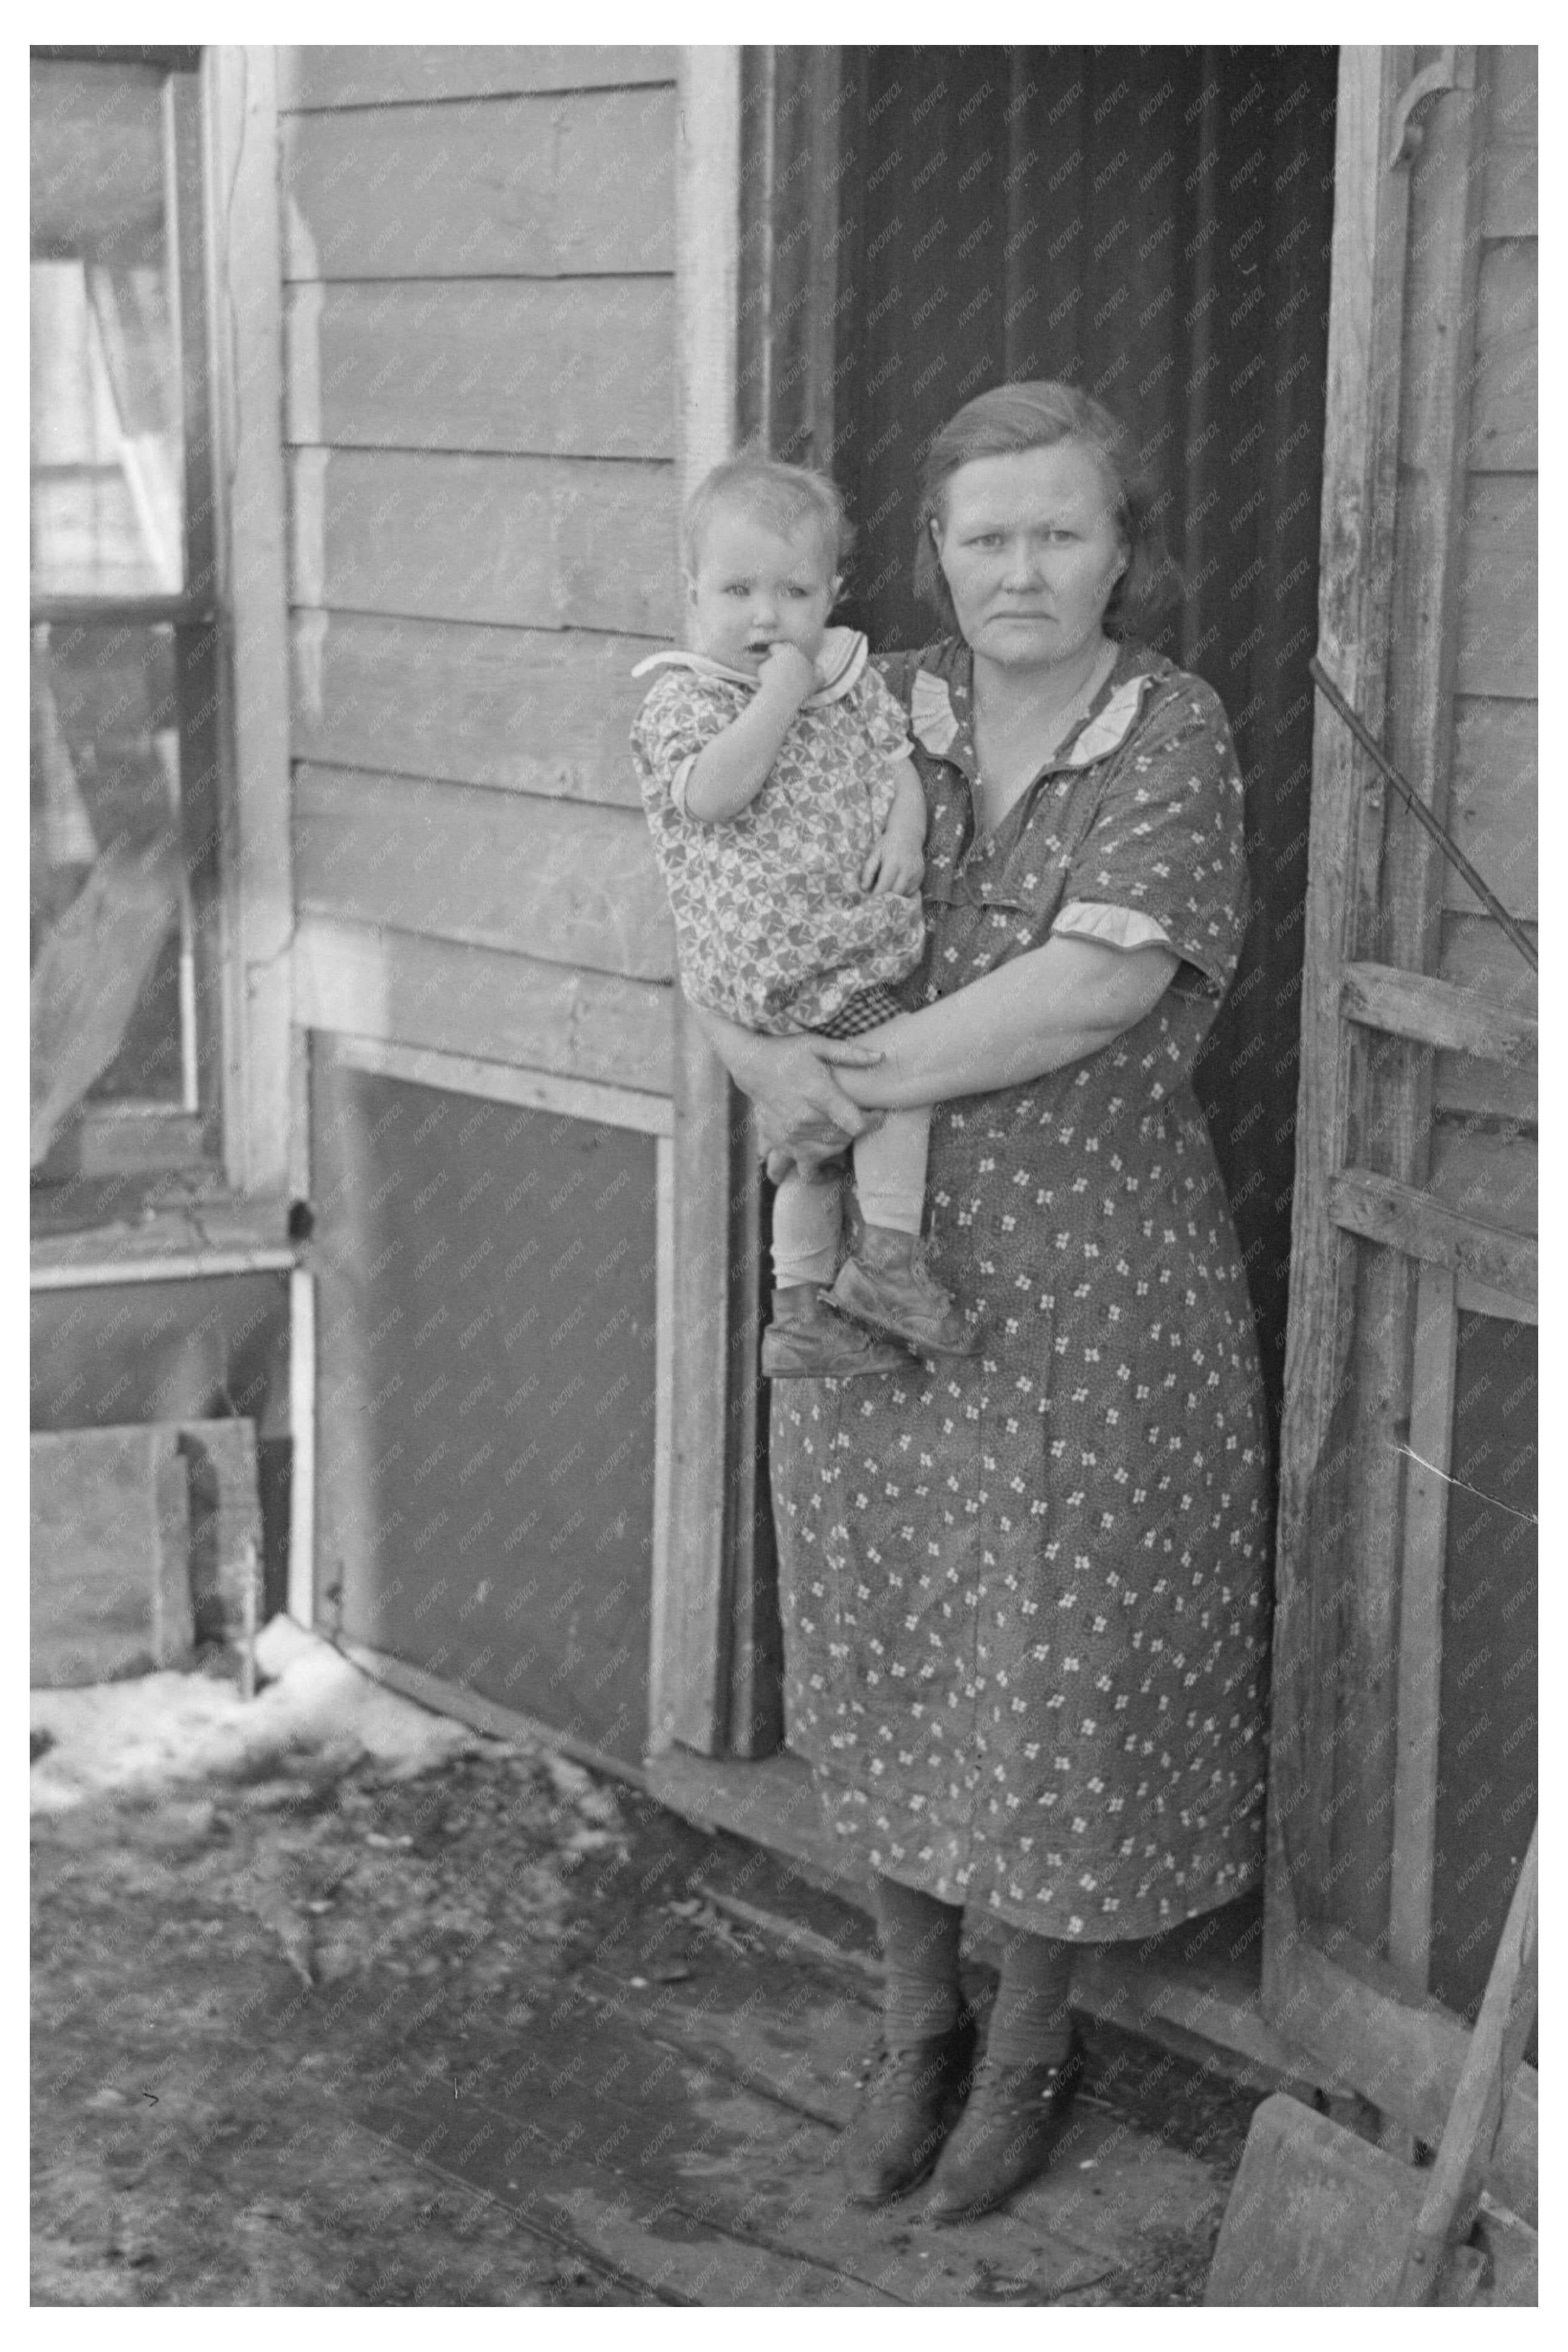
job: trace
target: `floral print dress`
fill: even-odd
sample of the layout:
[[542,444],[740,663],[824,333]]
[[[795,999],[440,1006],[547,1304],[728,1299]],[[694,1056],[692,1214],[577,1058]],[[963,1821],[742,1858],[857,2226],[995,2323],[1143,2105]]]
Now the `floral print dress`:
[[1171,986],[1144,1019],[1092,1056],[1029,1082],[936,1107],[927,1200],[936,1271],[982,1318],[984,1352],[878,1379],[781,1383],[773,1389],[771,1454],[785,1637],[787,1738],[811,1763],[833,1824],[875,1872],[1054,1937],[1082,1940],[1143,1937],[1236,1896],[1261,1872],[1268,1640],[1268,1454],[1252,1314],[1231,1216],[1190,1075],[1237,959],[1247,908],[1240,779],[1223,709],[1206,683],[1128,646],[1083,721],[990,838],[974,837],[969,649],[952,642],[882,664],[889,687],[909,710],[929,805],[926,957],[901,993],[911,1007],[950,993],[1061,931],[1129,947],[1161,940],[1183,959]]

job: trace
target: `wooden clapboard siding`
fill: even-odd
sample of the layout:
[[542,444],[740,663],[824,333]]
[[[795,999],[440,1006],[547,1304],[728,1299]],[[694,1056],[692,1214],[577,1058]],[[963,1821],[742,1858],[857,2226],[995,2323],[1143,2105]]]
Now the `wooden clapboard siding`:
[[280,103],[293,111],[359,107],[674,81],[677,53],[668,47],[340,46],[321,45],[281,49]]
[[547,280],[424,280],[295,285],[288,303],[288,436],[291,444],[616,457],[670,457],[674,452],[674,291],[666,278]]
[[416,617],[548,627],[576,626],[668,635],[675,625],[677,603],[676,510],[672,467],[652,464],[405,451],[310,449],[292,453],[293,597],[297,604]]
[[585,806],[483,788],[304,765],[296,774],[294,840],[297,902],[310,912],[497,949],[642,980],[669,981],[674,975],[673,929],[642,814],[628,809]]
[[286,51],[281,68],[291,554],[297,1013],[300,1024],[530,1069],[668,1092],[672,931],[639,804],[626,734],[643,692],[632,664],[676,629],[675,50],[655,47],[320,47]]
[[[1531,919],[1538,914],[1538,737],[1536,693],[1538,311],[1536,51],[1522,46],[1480,52],[1485,136],[1469,425],[1464,446],[1468,492],[1461,522],[1462,570],[1458,669],[1448,822],[1462,849],[1513,913]],[[1524,1145],[1508,1131],[1467,1130],[1464,1121],[1534,1123],[1537,1114],[1536,1072],[1444,1053],[1434,1068],[1434,1107],[1441,1118],[1436,1149],[1446,1183],[1517,1198],[1509,1165]],[[1461,877],[1447,869],[1438,967],[1443,976],[1519,1010],[1536,1012],[1535,976],[1483,912]]]
[[286,116],[283,148],[287,205],[285,273],[290,279],[542,277],[670,271],[673,266],[674,91],[654,88],[475,100],[466,105],[412,104]]
[[1476,374],[1473,387],[1468,459],[1472,471],[1533,472],[1538,465],[1538,265],[1536,238],[1530,236],[1486,243],[1481,255],[1478,300]]
[[1463,556],[1459,594],[1458,687],[1462,694],[1534,698],[1537,679],[1538,500],[1534,476],[1483,473],[1470,476],[1461,535]]
[[1491,51],[1488,60],[1489,90],[1489,133],[1483,196],[1482,228],[1489,238],[1536,233],[1538,223],[1538,50],[1521,44]]
[[[1460,848],[1512,913],[1533,919],[1537,911],[1537,848],[1538,728],[1536,701],[1463,697],[1457,702],[1454,758],[1447,823]],[[1479,902],[1453,866],[1446,867],[1445,903],[1457,909],[1473,912]]]
[[297,757],[323,763],[523,791],[568,800],[640,806],[637,785],[627,746],[628,730],[648,682],[632,677],[632,667],[649,650],[646,639],[577,631],[538,631],[312,610],[296,612],[293,629],[293,743]]
[[294,954],[296,1019],[302,1027],[330,1030],[659,1093],[671,1091],[671,991],[666,986],[575,970],[520,955],[305,915],[299,920]]
[[1446,1207],[1510,1232],[1531,1234],[1538,1231],[1538,1146],[1531,1136],[1506,1128],[1496,1129],[1444,1118],[1436,1123],[1434,1133],[1430,1191]]

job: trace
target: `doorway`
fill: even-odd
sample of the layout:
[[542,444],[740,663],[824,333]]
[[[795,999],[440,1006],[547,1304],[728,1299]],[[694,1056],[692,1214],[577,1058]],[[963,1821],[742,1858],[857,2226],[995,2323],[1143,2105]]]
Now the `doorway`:
[[[875,649],[926,643],[941,625],[910,588],[920,465],[932,435],[963,401],[1001,382],[1055,375],[1081,384],[1129,419],[1161,486],[1165,534],[1185,587],[1154,644],[1214,685],[1228,711],[1245,777],[1254,913],[1237,980],[1201,1059],[1196,1081],[1231,1196],[1257,1317],[1270,1415],[1277,1433],[1283,1385],[1312,729],[1309,663],[1316,635],[1338,53],[1336,49],[868,47],[749,52],[742,232],[741,422],[782,456],[831,468],[858,530],[839,619],[868,631]],[[763,1757],[784,1746],[765,1460],[759,1460],[743,1555],[736,1563],[729,1752]]]

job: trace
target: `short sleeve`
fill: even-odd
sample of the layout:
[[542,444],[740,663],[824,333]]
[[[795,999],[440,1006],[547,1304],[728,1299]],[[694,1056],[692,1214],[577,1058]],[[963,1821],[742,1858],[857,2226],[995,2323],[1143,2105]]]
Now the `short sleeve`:
[[1237,967],[1249,909],[1242,780],[1224,709],[1211,688],[1194,677],[1174,679],[1137,729],[1115,766],[1096,816],[1072,860],[1054,929],[1127,949],[1163,941],[1201,976],[1207,992],[1221,993]]
[[644,803],[651,817],[672,808],[685,817],[685,792],[689,772],[699,753],[728,724],[728,715],[689,671],[667,669],[651,688],[632,724],[631,738]]
[[913,756],[907,713],[874,665],[868,662],[853,691],[857,711],[876,751],[889,761]]

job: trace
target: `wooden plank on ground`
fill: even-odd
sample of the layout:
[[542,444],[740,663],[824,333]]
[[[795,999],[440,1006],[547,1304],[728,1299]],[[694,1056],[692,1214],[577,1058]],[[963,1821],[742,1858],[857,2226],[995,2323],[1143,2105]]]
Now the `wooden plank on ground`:
[[668,987],[566,968],[531,958],[307,916],[299,924],[294,949],[296,1024],[441,1050],[656,1092],[671,1091],[670,991]]
[[294,753],[323,763],[500,787],[577,801],[642,806],[627,736],[649,681],[632,677],[632,667],[650,649],[647,639],[575,631],[537,631],[317,610],[297,611],[293,622]]
[[674,457],[674,283],[666,278],[297,284],[289,289],[286,325],[288,359],[287,438],[294,444],[628,457]]
[[416,104],[332,113],[291,113],[282,120],[288,278],[405,278],[640,274],[673,269],[674,89],[651,87],[605,92],[474,100],[462,105]]
[[435,782],[304,764],[297,772],[294,834],[296,904],[314,913],[510,951],[641,980],[669,981],[676,972],[673,925],[641,812],[579,804],[447,782]]
[[416,44],[349,46],[322,44],[294,46],[279,50],[280,105],[291,110],[374,106],[668,82],[675,79],[678,52],[668,47],[584,45],[525,47]]
[[1458,631],[1458,688],[1462,694],[1534,698],[1538,690],[1538,491],[1533,475],[1478,475],[1471,477],[1464,518]]
[[1538,466],[1538,261],[1536,239],[1532,236],[1488,243],[1482,250],[1479,291],[1476,373],[1467,457],[1472,471],[1531,472]]
[[679,611],[676,505],[672,467],[661,464],[439,453],[307,449],[292,454],[292,602],[415,617],[554,628],[578,626],[668,636]]
[[[1216,2219],[1225,2187],[1215,2171],[1085,2102],[1066,2122],[1058,2167],[1002,2215],[933,2233],[910,2229],[918,2208],[867,2212],[848,2205],[837,2170],[836,2126],[770,2095],[766,2073],[752,2067],[755,2090],[737,2080],[755,1999],[730,2018],[717,2064],[687,2030],[660,2033],[661,2004],[593,1995],[584,1987],[557,2001],[508,2064],[488,2067],[476,2049],[472,2096],[454,2102],[448,2082],[393,2081],[353,2105],[376,2129],[515,2206],[526,2220],[563,2230],[628,2273],[701,2303],[952,2306],[977,2300],[1045,2302],[1079,2291],[1142,2256],[1153,2231],[1201,2236]],[[875,2030],[861,2011],[851,2039],[832,2003],[801,2013],[826,2026],[814,2058],[815,2097],[848,2113],[860,2056]]]
[[185,1470],[173,1423],[33,1433],[30,1442],[30,1665],[34,1687],[76,1686],[136,1675],[185,1662],[193,1641]]
[[247,1636],[248,1588],[258,1616],[249,1618],[249,1631],[256,1630],[262,1599],[258,1584],[262,1534],[255,1423],[237,1417],[183,1423],[177,1433],[178,1450],[185,1470],[189,1528],[188,1577],[196,1639],[224,1642],[237,1648]]
[[[1421,2006],[1403,1997],[1393,1970],[1368,1958],[1360,1973],[1343,1939],[1335,1939],[1332,1958],[1308,1934],[1300,1937],[1295,1963],[1302,2000],[1316,2001],[1336,2032],[1345,2075],[1428,2147],[1437,2147],[1451,2107],[1469,2044],[1469,2028],[1434,2001]],[[1534,2068],[1521,2066],[1505,2107],[1487,2182],[1490,2193],[1532,2226],[1539,2226],[1539,2083]]]

